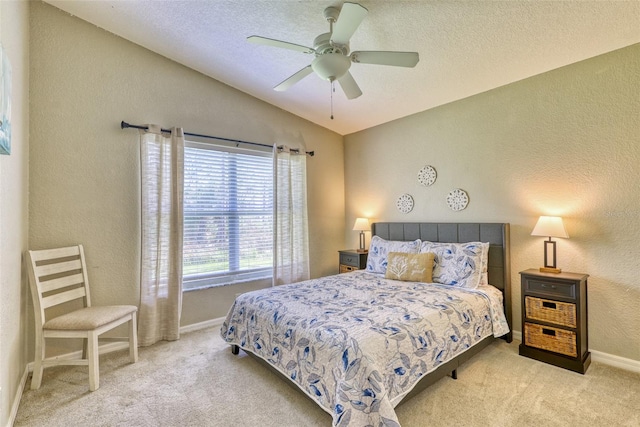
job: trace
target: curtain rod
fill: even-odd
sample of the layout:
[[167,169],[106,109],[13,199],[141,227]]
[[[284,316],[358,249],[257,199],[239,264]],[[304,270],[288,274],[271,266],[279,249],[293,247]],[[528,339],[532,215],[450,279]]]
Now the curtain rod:
[[[228,142],[232,142],[238,144],[247,144],[257,146],[267,147],[272,148],[272,145],[265,144],[246,141],[227,138],[194,133],[184,132],[184,135],[191,136],[214,139],[220,140]],[[133,125],[128,123],[122,120],[120,125],[121,129],[132,128],[144,130],[148,130],[148,126],[137,125]],[[306,154],[312,157],[314,156],[314,151],[307,151]],[[298,149],[290,149],[290,151],[295,153],[299,153],[301,151]],[[161,129],[162,132],[170,133],[171,131],[168,129]],[[282,148],[282,146],[278,146],[278,148]]]

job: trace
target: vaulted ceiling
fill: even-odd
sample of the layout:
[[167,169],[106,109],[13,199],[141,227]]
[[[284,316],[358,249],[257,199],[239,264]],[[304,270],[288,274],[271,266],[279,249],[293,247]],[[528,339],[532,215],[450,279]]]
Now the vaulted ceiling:
[[247,36],[257,35],[313,47],[313,38],[330,30],[322,12],[329,6],[342,7],[343,1],[305,0],[235,0],[116,1],[46,0],[50,4],[106,30],[278,107],[344,135],[435,107],[610,51],[640,42],[640,1],[460,1],[414,0],[410,1],[366,0],[357,1],[369,11],[351,39],[350,50],[416,51],[421,59],[415,68],[392,67],[383,65],[352,64],[350,71],[363,93],[359,98],[348,100],[337,84],[333,98],[333,121],[331,117],[331,84],[311,74],[284,92],[276,92],[272,88],[310,63],[314,56],[291,50],[248,43]]

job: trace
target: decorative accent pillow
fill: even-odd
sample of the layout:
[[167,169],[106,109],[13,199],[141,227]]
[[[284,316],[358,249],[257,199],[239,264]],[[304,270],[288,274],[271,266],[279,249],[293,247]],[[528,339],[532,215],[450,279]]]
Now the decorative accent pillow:
[[482,253],[482,270],[480,282],[480,285],[488,285],[488,255],[490,244],[490,243],[486,242],[488,243],[481,243],[483,252]]
[[388,254],[388,263],[385,275],[385,278],[389,279],[405,281],[431,283],[434,261],[434,253],[406,253],[392,252]]
[[373,236],[371,240],[368,254],[366,271],[374,273],[385,273],[387,268],[388,259],[387,259],[389,252],[418,253],[420,245],[420,240],[418,239],[414,241],[390,241],[383,239],[378,236]]
[[475,289],[479,285],[482,274],[483,243],[479,242],[457,243],[438,243],[425,241],[421,243],[420,252],[433,252],[435,256],[434,260],[433,281],[439,283],[460,287]]

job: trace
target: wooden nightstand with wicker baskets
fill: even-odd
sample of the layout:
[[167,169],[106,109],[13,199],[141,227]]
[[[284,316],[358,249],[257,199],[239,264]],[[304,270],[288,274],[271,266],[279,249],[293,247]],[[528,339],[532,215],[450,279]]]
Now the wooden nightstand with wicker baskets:
[[357,270],[366,268],[368,252],[362,252],[355,250],[339,250],[339,273],[344,273]]
[[536,269],[521,271],[522,319],[522,342],[519,347],[519,354],[528,357],[584,374],[591,361],[591,355],[588,349],[587,281],[588,274],[570,273],[543,273]]

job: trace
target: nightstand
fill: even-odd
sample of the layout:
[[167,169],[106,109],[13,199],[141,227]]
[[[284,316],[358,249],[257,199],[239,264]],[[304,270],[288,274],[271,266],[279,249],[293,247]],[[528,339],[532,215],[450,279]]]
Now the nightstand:
[[522,343],[519,347],[519,354],[528,357],[584,374],[591,361],[591,355],[588,349],[587,281],[588,274],[572,273],[543,273],[536,269],[521,271],[522,335]]
[[368,252],[359,252],[355,249],[351,250],[339,250],[339,273],[343,273],[366,268],[367,258]]

